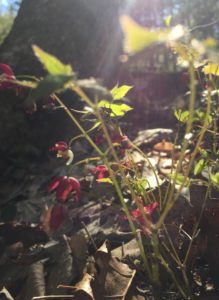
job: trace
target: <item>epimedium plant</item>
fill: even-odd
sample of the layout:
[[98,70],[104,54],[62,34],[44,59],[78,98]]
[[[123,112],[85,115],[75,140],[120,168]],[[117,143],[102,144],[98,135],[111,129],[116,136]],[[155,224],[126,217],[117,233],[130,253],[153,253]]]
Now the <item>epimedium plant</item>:
[[[119,120],[133,108],[126,103],[125,96],[132,87],[125,85],[121,86],[117,85],[109,91],[107,99],[99,98],[97,94],[92,98],[88,97],[70,65],[65,65],[56,58],[34,45],[33,51],[48,73],[44,78],[38,79],[18,80],[9,66],[0,63],[0,68],[3,72],[0,77],[0,89],[13,88],[18,94],[22,87],[30,88],[30,92],[25,102],[26,107],[32,107],[36,110],[36,104],[42,97],[62,108],[81,133],[78,137],[73,137],[69,142],[60,141],[48,150],[57,153],[57,157],[62,157],[65,161],[68,169],[66,175],[56,178],[50,184],[47,191],[52,192],[56,191],[55,197],[58,203],[65,203],[71,194],[77,202],[80,196],[80,182],[73,176],[71,166],[91,162],[97,162],[93,169],[93,173],[100,184],[111,184],[115,189],[133,234],[137,241],[141,254],[144,268],[154,288],[154,296],[159,300],[161,296],[162,276],[163,269],[167,272],[177,288],[183,299],[189,299],[193,297],[187,269],[187,262],[192,245],[198,233],[200,219],[212,186],[219,188],[219,174],[216,170],[218,165],[217,132],[217,99],[218,93],[216,80],[219,75],[219,65],[215,62],[218,58],[209,41],[188,40],[189,30],[180,25],[152,31],[139,25],[127,16],[122,16],[121,23],[125,38],[125,51],[129,54],[133,54],[154,43],[167,41],[168,46],[176,53],[179,63],[187,67],[190,78],[190,92],[187,110],[176,111],[175,115],[181,125],[184,137],[176,166],[168,178],[168,186],[163,194],[161,190],[158,171],[153,167],[154,176],[157,182],[158,193],[154,193],[149,184],[147,178],[143,178],[139,165],[134,162],[132,155],[132,150],[139,151],[146,161],[150,164],[148,156],[135,146],[122,131],[119,125]],[[169,234],[165,222],[169,214],[176,204],[183,188],[197,182],[206,186],[206,197],[202,204],[202,209],[190,236],[188,245],[183,257],[180,256],[173,240]],[[73,163],[74,155],[71,149],[71,145],[75,140],[84,137],[95,150],[95,156],[89,157],[82,161]],[[79,96],[84,105],[84,111],[75,111],[65,105],[60,95],[65,89],[70,89]],[[85,130],[81,121],[76,117],[77,113],[81,113],[93,122],[90,129]],[[213,142],[211,149],[205,149],[204,140],[206,133],[211,133]],[[199,96],[197,92],[196,80],[201,79],[201,71],[205,85]],[[190,148],[190,159],[184,171],[183,167],[188,148]],[[205,168],[209,177],[204,179],[198,177]],[[124,191],[128,191],[132,206],[125,198]],[[166,242],[161,241],[161,235],[165,236]],[[197,95],[202,99],[202,103],[197,101]],[[146,237],[146,247],[141,236]],[[60,210],[55,210],[53,214],[58,214]],[[95,139],[91,138],[95,132]],[[155,214],[155,220],[151,217]]]
[[[175,115],[179,121],[184,132],[184,140],[182,144],[181,153],[175,171],[171,173],[170,180],[172,188],[170,184],[166,194],[164,203],[166,203],[161,212],[160,217],[156,225],[159,228],[164,223],[167,216],[175,204],[180,194],[184,187],[196,183],[204,185],[207,187],[205,196],[201,204],[202,209],[193,230],[188,248],[184,259],[182,262],[181,268],[186,285],[187,280],[183,269],[188,259],[191,248],[194,238],[198,233],[199,223],[211,191],[214,187],[218,188],[218,147],[217,143],[218,105],[218,92],[217,87],[218,67],[218,56],[216,46],[216,41],[209,37],[208,39],[200,41],[192,37],[192,30],[177,26],[167,31],[163,31],[166,36],[168,46],[176,53],[178,63],[188,70],[190,81],[190,91],[188,105],[188,109],[184,111],[176,111]],[[153,42],[160,42],[160,31],[154,31],[148,36],[148,29],[139,25],[128,17],[126,16],[121,20],[125,35],[125,48],[128,53],[135,53],[147,46]],[[183,171],[183,161],[186,155],[188,147],[192,148],[187,170]],[[178,190],[175,194],[174,190],[177,183],[179,185]],[[205,170],[205,178],[199,176]],[[155,40],[151,41],[151,35],[157,32],[157,35],[152,35]],[[211,135],[210,140],[207,145],[206,141],[210,137],[206,135]],[[183,32],[180,39],[178,33]]]
[[[157,202],[144,201],[137,193],[132,182],[128,177],[129,170],[132,170],[133,162],[125,158],[125,152],[132,148],[132,144],[127,137],[122,132],[118,124],[118,119],[123,116],[132,108],[123,101],[123,98],[131,88],[130,86],[115,86],[110,92],[111,100],[101,100],[95,99],[92,101],[84,92],[78,84],[74,73],[71,67],[64,65],[57,59],[36,46],[33,46],[33,50],[49,74],[44,78],[40,80],[28,81],[20,81],[16,79],[12,71],[9,75],[6,71],[2,74],[1,83],[2,88],[16,88],[22,86],[31,88],[30,93],[26,101],[25,105],[35,104],[42,97],[51,97],[65,110],[67,114],[95,150],[98,156],[94,158],[89,158],[85,161],[94,160],[102,162],[95,167],[93,173],[97,175],[98,182],[110,183],[114,185],[131,228],[138,242],[139,246],[145,266],[151,274],[150,267],[142,243],[141,238],[137,231],[134,221],[137,220],[144,230],[149,233],[152,222],[150,217],[153,212],[158,206]],[[83,113],[94,116],[94,124],[90,130],[86,131],[78,121],[69,108],[68,109],[58,96],[58,93],[68,88],[73,90],[86,103],[86,108]],[[75,200],[78,200],[80,192],[80,184],[77,179],[69,175],[55,178],[48,188],[48,192],[52,192],[56,189],[56,200],[59,202],[65,202],[70,193],[74,194]],[[73,154],[65,142],[59,141],[49,151],[57,151],[57,155],[67,159],[67,165],[70,164],[73,158]],[[124,187],[128,188],[138,208],[130,212],[125,201],[121,185],[122,180]],[[94,130],[98,130],[97,134],[98,142],[93,140],[88,133]],[[102,140],[109,145],[106,148],[101,146]],[[53,212],[57,216],[59,209]],[[74,138],[71,143],[76,139]]]

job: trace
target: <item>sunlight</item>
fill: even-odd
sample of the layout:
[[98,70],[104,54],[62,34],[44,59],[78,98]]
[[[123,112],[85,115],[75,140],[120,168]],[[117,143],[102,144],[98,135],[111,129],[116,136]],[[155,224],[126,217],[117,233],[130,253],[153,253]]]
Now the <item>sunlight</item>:
[[0,0],[0,231],[0,299],[20,300],[59,299],[151,299],[158,300],[219,299],[219,228],[219,41],[219,0],[204,1],[160,0],[34,0]]
[[8,1],[6,0],[1,0],[2,5],[6,6],[8,3]]

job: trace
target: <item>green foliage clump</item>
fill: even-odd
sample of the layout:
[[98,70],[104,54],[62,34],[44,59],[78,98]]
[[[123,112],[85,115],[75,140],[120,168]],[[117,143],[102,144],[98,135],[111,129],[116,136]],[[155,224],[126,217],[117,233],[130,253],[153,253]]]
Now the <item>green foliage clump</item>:
[[[126,95],[132,87],[125,85],[121,86],[117,85],[108,93],[108,97],[89,97],[84,90],[70,65],[65,65],[55,57],[33,44],[34,53],[43,65],[48,74],[43,79],[31,78],[27,81],[17,80],[11,77],[2,78],[2,87],[11,88],[25,87],[30,89],[29,95],[26,100],[26,104],[38,104],[41,98],[49,98],[54,106],[65,111],[67,116],[81,133],[77,137],[73,137],[69,143],[62,141],[57,142],[51,151],[57,151],[57,156],[67,159],[66,165],[70,165],[74,157],[70,147],[76,139],[85,138],[94,150],[94,156],[76,162],[75,165],[86,164],[95,160],[99,164],[94,168],[93,173],[97,178],[97,183],[110,184],[114,187],[133,234],[138,244],[143,264],[142,270],[147,272],[147,276],[153,286],[155,299],[161,299],[163,286],[162,275],[164,270],[175,286],[183,299],[193,299],[193,286],[190,280],[190,257],[200,231],[200,223],[212,188],[219,188],[218,155],[218,102],[214,103],[213,96],[218,96],[217,81],[219,65],[219,59],[215,47],[210,46],[215,40],[210,37],[204,40],[195,39],[190,35],[191,31],[186,26],[178,25],[157,31],[153,31],[138,24],[128,16],[122,16],[120,20],[124,35],[124,49],[127,55],[134,55],[152,44],[163,43],[176,55],[178,64],[188,72],[190,81],[190,89],[187,110],[176,110],[175,115],[179,122],[184,136],[176,164],[171,166],[171,174],[166,178],[167,187],[164,192],[159,180],[159,175],[156,168],[152,166],[148,157],[124,135],[118,121],[133,108],[126,104]],[[189,189],[193,185],[201,186],[206,189],[198,215],[188,232],[184,229],[182,224],[177,225],[175,218],[172,222],[168,218],[173,209],[179,210],[181,198],[185,189]],[[69,193],[75,190],[79,198],[80,186],[76,179],[69,176],[71,165],[66,176],[57,179],[51,185],[49,192],[58,188],[57,200],[65,202]],[[132,150],[138,151],[150,165],[157,188],[152,190],[148,179],[140,171],[132,156]],[[84,104],[84,110],[76,111],[65,105],[61,99],[61,92],[67,89],[76,93]],[[179,230],[178,234],[184,233],[187,240],[183,252],[181,243],[175,243],[177,231],[171,237],[171,229],[170,225]],[[213,142],[210,147],[205,145],[206,135],[211,133]],[[202,91],[198,94],[197,82],[203,78]],[[83,120],[91,122],[92,126],[88,129],[84,127]],[[64,180],[66,187],[58,186]],[[75,114],[82,114],[83,118],[78,118]],[[156,219],[150,218],[154,211]],[[173,159],[175,149],[173,144],[172,155]],[[148,242],[145,247],[142,237]],[[91,133],[96,132],[95,140]],[[133,204],[138,208],[131,210]],[[205,170],[208,176],[202,175]],[[189,160],[186,158],[189,152]]]
[[1,45],[3,41],[10,31],[12,27],[14,19],[14,14],[11,12],[6,13],[8,14],[0,15],[0,43]]

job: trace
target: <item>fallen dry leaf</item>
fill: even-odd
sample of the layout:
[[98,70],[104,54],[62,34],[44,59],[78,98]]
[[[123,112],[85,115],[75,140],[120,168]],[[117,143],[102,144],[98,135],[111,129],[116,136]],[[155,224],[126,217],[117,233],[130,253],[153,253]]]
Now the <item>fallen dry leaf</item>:
[[73,260],[73,268],[75,268],[75,272],[80,279],[83,275],[84,270],[86,265],[88,253],[87,242],[85,236],[82,234],[75,234],[73,235],[72,235],[69,241],[69,244],[72,252]]
[[26,283],[26,292],[24,298],[24,300],[28,300],[35,296],[44,296],[46,291],[46,285],[44,277],[44,264],[40,261],[33,263],[29,268],[28,277]]
[[48,208],[47,204],[44,208],[44,210],[42,214],[41,219],[42,228],[49,236],[51,232],[50,224],[51,214],[51,213],[54,206],[55,205],[50,205]]
[[111,255],[109,242],[107,240],[97,251],[95,255],[95,261],[97,266],[98,272],[95,277],[93,284],[93,289],[95,297],[95,300],[100,300],[107,299],[110,297],[115,299],[119,298],[120,299],[125,299],[126,294],[131,284],[135,274],[135,270],[131,270],[128,265],[123,263],[119,261],[119,259]]
[[170,142],[165,141],[167,140],[162,140],[162,142],[160,142],[154,145],[153,148],[155,150],[161,152],[169,152],[173,151],[174,147],[174,144]]
[[79,282],[74,286],[59,285],[58,288],[66,288],[74,290],[74,299],[77,300],[94,300],[97,298],[94,298],[93,291],[91,285],[91,281],[93,280],[93,276],[87,273],[85,273],[85,274],[81,281]]

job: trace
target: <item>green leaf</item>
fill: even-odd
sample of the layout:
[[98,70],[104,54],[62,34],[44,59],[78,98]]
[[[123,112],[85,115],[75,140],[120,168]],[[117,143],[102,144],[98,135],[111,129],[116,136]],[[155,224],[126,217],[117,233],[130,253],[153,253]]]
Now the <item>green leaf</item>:
[[[192,120],[197,121],[204,121],[204,120],[206,117],[206,113],[202,111],[198,110],[196,110],[194,119]],[[207,125],[210,125],[211,124],[213,120],[211,115],[208,114],[207,119]]]
[[164,21],[164,22],[166,26],[166,27],[170,27],[170,25],[172,21],[172,15],[171,15],[167,16],[167,17]]
[[15,80],[17,81],[13,81],[18,85],[23,87],[32,88],[36,88],[37,86],[37,82],[35,81],[19,80]]
[[106,100],[101,100],[98,104],[97,106],[99,107],[103,107],[110,108],[112,104],[112,103]]
[[124,116],[126,112],[127,112],[133,109],[133,108],[128,105],[124,104],[112,104],[111,109],[112,109],[112,113],[110,115],[113,117]]
[[145,179],[139,179],[135,181],[134,184],[135,189],[140,192],[145,191],[146,188],[148,184],[148,181]]
[[209,156],[208,152],[204,149],[200,149],[199,151],[201,152],[202,157],[207,159]]
[[49,74],[54,75],[71,75],[73,72],[71,65],[65,65],[59,60],[54,56],[46,52],[37,46],[35,45],[32,46],[34,52],[37,57]]
[[132,89],[132,86],[125,85],[118,87],[118,85],[116,85],[111,91],[111,93],[114,101],[115,100],[119,100],[126,96],[126,94],[130,91],[128,90]]
[[40,81],[35,89],[32,90],[27,99],[26,102],[34,102],[41,98],[45,98],[50,96],[52,93],[57,92],[63,91],[66,87],[67,89],[67,84],[71,82],[73,78],[73,75],[55,75],[57,76],[52,75],[48,75]]
[[212,174],[210,174],[210,178],[213,184],[217,186],[219,186],[219,171],[218,173]]
[[175,183],[179,185],[189,186],[190,182],[190,179],[181,174],[172,173],[172,174],[169,175],[169,177],[174,180],[175,180]]
[[180,174],[177,174],[176,177],[176,183],[180,185],[185,184],[183,185],[188,186],[189,184],[189,178],[187,178],[184,176]]
[[110,116],[113,117],[121,117],[125,115],[125,113],[133,109],[133,108],[123,103],[117,104],[110,103],[110,102],[106,100],[102,100],[98,103],[98,107],[101,107],[106,108],[111,110]]
[[108,183],[113,184],[112,180],[109,178],[104,178],[100,179],[97,179],[98,182],[104,183]]
[[190,113],[188,112],[190,111],[183,111],[180,109],[178,110],[176,110],[174,114],[175,114],[175,116],[180,122],[185,123],[188,121]]
[[206,165],[206,163],[204,159],[200,159],[197,163],[194,169],[194,174],[195,176],[201,173],[201,172],[204,168]]
[[94,125],[86,132],[89,133],[100,126],[101,124],[101,122],[100,121],[96,121]]
[[203,70],[204,74],[208,75],[209,74],[216,75],[214,76],[219,76],[219,64],[213,63],[209,63],[205,66],[204,66]]
[[156,42],[165,41],[169,33],[169,29],[152,31],[147,28],[140,25],[127,15],[122,15],[120,18],[120,22],[124,35],[124,50],[128,53],[133,54],[142,50],[148,46]]
[[210,37],[207,38],[201,42],[205,45],[205,46],[209,48],[213,48],[213,49],[217,47],[217,42],[214,38]]
[[208,126],[212,123],[213,119],[211,115],[208,115],[207,120],[207,124]]

